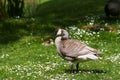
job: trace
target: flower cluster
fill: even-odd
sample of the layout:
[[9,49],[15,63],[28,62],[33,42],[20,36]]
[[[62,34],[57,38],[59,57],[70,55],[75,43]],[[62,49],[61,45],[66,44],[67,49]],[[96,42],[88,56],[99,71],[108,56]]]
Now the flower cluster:
[[[17,76],[19,76],[20,79],[27,79],[27,80],[31,78],[33,79],[37,79],[40,78],[44,79],[59,80],[57,79],[61,80],[65,79],[67,75],[66,73],[62,74],[62,76],[61,78],[61,74],[51,75],[53,74],[50,75],[46,73],[50,72],[55,71],[55,70],[58,66],[63,65],[63,63],[49,62],[44,62],[46,63],[39,62],[37,63],[28,61],[26,64],[27,65],[20,65],[8,66],[4,66],[2,67],[1,65],[0,70],[4,70],[4,68],[7,72],[7,73]],[[4,78],[5,80],[9,80],[9,78]],[[66,80],[68,80],[67,78]]]
[[120,53],[116,53],[115,55],[111,56],[108,58],[106,59],[109,60],[114,63],[119,64],[120,64],[120,62],[116,62],[119,60],[120,60],[119,57],[120,59]]
[[3,58],[5,58],[9,57],[9,54],[3,54],[0,56],[1,60]]
[[71,26],[66,29],[69,31],[70,37],[71,38],[80,40],[87,44],[89,44],[91,40],[92,38],[92,40],[95,39],[96,39],[100,37],[100,33],[98,32],[91,31],[87,31],[83,29],[80,29],[75,26]]

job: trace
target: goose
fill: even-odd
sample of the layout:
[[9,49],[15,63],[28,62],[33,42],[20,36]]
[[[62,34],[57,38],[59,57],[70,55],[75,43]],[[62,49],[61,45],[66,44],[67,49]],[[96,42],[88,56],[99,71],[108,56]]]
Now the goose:
[[78,68],[79,66],[79,62],[83,62],[91,60],[97,60],[101,58],[96,55],[101,54],[99,51],[93,48],[92,48],[81,42],[79,40],[69,39],[69,35],[67,31],[64,29],[58,29],[56,33],[55,45],[57,49],[58,54],[64,59],[68,61],[70,65],[70,73],[73,73],[74,72],[73,67],[73,63],[76,63],[76,71],[79,72]]
[[109,15],[114,16],[119,16],[120,14],[120,1],[118,0],[108,0],[107,4],[106,4],[104,9],[105,11],[106,16],[109,17],[111,16]]

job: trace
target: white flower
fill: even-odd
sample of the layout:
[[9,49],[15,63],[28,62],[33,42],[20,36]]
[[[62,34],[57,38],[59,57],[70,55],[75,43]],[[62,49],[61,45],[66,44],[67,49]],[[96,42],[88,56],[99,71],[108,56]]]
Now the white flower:
[[108,26],[108,23],[105,23],[105,26]]
[[29,43],[28,41],[28,45],[31,45],[30,41]]
[[45,67],[46,71],[50,70],[53,69],[48,66]]
[[9,54],[3,54],[0,58],[5,58],[9,57]]
[[93,26],[94,23],[92,22],[90,22],[89,25]]
[[73,30],[76,30],[78,28],[74,25],[69,27],[69,28]]
[[2,58],[6,57],[5,56],[4,53],[1,57]]
[[32,73],[27,73],[27,76],[31,76]]

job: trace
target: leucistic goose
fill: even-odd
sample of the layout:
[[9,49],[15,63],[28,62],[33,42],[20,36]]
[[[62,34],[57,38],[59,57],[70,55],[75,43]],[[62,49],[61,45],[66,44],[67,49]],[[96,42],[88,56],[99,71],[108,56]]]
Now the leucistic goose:
[[101,53],[97,50],[88,46],[85,44],[77,40],[69,39],[69,35],[67,31],[63,29],[58,29],[56,35],[57,36],[55,40],[55,44],[57,48],[57,50],[60,56],[64,59],[68,61],[69,61],[70,65],[70,71],[71,73],[75,72],[73,70],[73,63],[76,62],[77,62],[76,66],[76,70],[78,73],[79,62],[82,62],[92,60],[96,60],[100,58],[96,55],[100,54]]

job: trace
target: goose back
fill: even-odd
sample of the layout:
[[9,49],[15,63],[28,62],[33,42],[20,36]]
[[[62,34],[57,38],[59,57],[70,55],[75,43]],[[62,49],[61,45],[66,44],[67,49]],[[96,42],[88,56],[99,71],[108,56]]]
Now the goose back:
[[79,56],[81,56],[89,54],[99,54],[99,50],[98,52],[97,50],[92,48],[77,40],[67,39],[69,40],[64,40],[60,41],[59,49],[60,53],[64,56],[76,58]]

